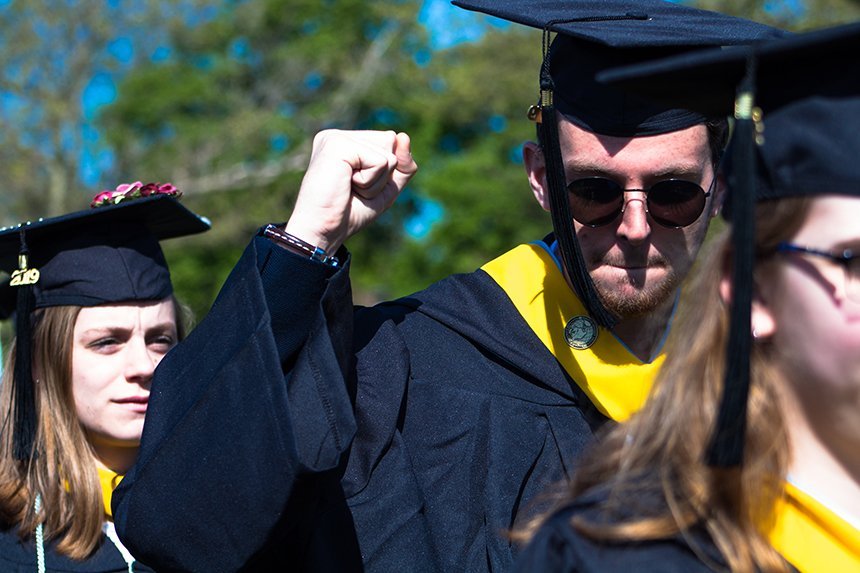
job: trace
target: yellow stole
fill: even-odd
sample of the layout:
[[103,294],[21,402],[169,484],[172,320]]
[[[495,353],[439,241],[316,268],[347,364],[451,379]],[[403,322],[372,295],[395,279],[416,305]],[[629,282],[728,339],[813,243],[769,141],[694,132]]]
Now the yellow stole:
[[103,498],[103,502],[106,516],[112,520],[111,499],[112,493],[115,487],[120,483],[124,476],[118,474],[106,468],[97,467]]
[[624,421],[644,404],[654,378],[665,357],[663,353],[650,363],[644,363],[631,353],[612,333],[601,328],[593,345],[586,349],[573,349],[566,341],[564,334],[565,326],[572,317],[589,315],[584,307],[572,291],[551,255],[539,245],[529,244],[518,246],[482,267],[507,294],[519,312],[533,331],[600,411],[613,420]]
[[785,496],[777,503],[775,523],[768,536],[773,547],[788,561],[802,573],[812,573],[860,571],[860,531],[845,521],[809,495],[791,484],[786,482]]

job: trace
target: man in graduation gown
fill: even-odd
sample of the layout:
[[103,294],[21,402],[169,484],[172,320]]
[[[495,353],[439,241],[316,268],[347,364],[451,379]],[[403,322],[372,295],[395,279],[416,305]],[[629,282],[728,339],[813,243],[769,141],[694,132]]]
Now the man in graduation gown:
[[[295,209],[286,225],[266,225],[246,250],[204,322],[158,366],[138,462],[113,495],[117,528],[130,549],[160,571],[310,570],[429,571],[499,571],[510,566],[515,550],[504,531],[542,509],[540,493],[571,474],[577,457],[606,419],[624,419],[639,406],[661,361],[660,349],[677,301],[679,284],[690,267],[718,206],[721,187],[716,171],[725,125],[694,113],[631,100],[594,82],[600,68],[708,45],[748,42],[775,33],[764,26],[654,0],[542,3],[520,0],[455,3],[560,34],[545,57],[541,105],[533,109],[541,142],[525,145],[524,160],[533,195],[553,216],[555,235],[512,250],[472,274],[450,277],[413,296],[371,308],[353,308],[348,275],[350,260],[343,243],[388,208],[416,171],[407,134],[329,131],[318,134]],[[581,198],[567,205],[575,187]]]
[[[860,72],[860,63],[854,56],[860,48],[860,21],[748,46],[681,55],[617,69],[601,76],[631,92],[712,114],[733,109],[737,120],[725,173],[730,182],[732,279],[722,285],[732,296],[723,313],[732,336],[720,340],[713,325],[702,325],[702,333],[727,363],[706,375],[704,386],[720,384],[714,418],[703,440],[685,440],[684,448],[700,453],[703,466],[692,470],[728,492],[740,481],[748,493],[730,501],[740,507],[730,513],[733,523],[715,528],[708,521],[728,514],[721,496],[697,492],[696,515],[687,514],[675,533],[668,526],[644,539],[642,523],[684,513],[668,507],[660,476],[675,475],[676,484],[686,479],[677,475],[677,452],[663,443],[659,456],[646,459],[632,447],[618,462],[626,475],[601,476],[591,467],[589,488],[564,502],[518,556],[515,571],[642,572],[706,572],[730,570],[729,562],[758,559],[757,570],[777,570],[763,566],[765,554],[749,551],[751,536],[745,531],[743,543],[727,541],[749,515],[757,515],[754,525],[784,560],[784,571],[817,572],[860,571],[860,512],[857,505],[860,480],[857,420],[857,383],[856,353],[840,346],[833,357],[815,363],[797,350],[805,347],[816,357],[834,341],[809,332],[839,332],[836,339],[857,343],[860,338],[844,334],[843,324],[857,327],[858,297],[852,297],[851,284],[858,285],[858,250],[842,247],[860,241],[860,224],[850,210],[860,196]],[[805,256],[802,274],[827,296],[817,300],[801,283],[781,284],[792,276],[787,271],[773,272],[767,265],[797,265],[799,255]],[[761,227],[772,214],[783,212],[781,223],[792,230],[792,242],[780,242],[772,256],[762,255],[777,240]],[[772,435],[784,431],[784,445],[774,450],[786,460],[775,464],[749,451],[757,444],[773,444]],[[766,480],[784,482],[768,495],[753,483],[751,467],[769,467]],[[829,278],[808,260],[829,258],[845,269]],[[571,520],[615,528],[612,538],[571,526]],[[781,420],[776,427],[754,403],[779,404]],[[790,224],[782,201],[794,201],[804,220]],[[683,487],[672,493],[674,508],[690,505]],[[763,371],[775,372],[776,383],[769,387],[761,382]],[[797,301],[818,300],[815,310],[804,313]],[[645,408],[675,416],[656,401]],[[772,261],[779,252],[792,255],[779,264]],[[770,312],[778,299],[787,313]],[[672,371],[683,381],[686,374],[676,364]],[[670,380],[660,393],[674,396]],[[648,433],[645,424],[627,431]],[[798,241],[818,242],[817,250]],[[720,529],[722,540],[708,533]],[[671,430],[681,436],[689,427]],[[821,244],[838,245],[828,251]]]

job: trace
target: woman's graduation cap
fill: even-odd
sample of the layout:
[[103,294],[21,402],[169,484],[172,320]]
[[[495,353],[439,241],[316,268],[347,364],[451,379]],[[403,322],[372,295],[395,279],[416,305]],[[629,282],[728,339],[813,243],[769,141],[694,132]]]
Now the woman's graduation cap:
[[205,231],[211,227],[209,221],[189,211],[170,195],[154,195],[135,199],[0,229],[0,268],[11,275],[0,285],[0,317],[7,317],[14,311],[16,315],[16,357],[12,394],[15,420],[13,446],[16,459],[25,460],[32,456],[35,436],[35,392],[31,372],[31,312],[35,309],[62,305],[93,306],[130,301],[162,300],[172,293],[169,271],[158,241]]
[[[596,75],[603,70],[710,47],[743,44],[784,35],[781,31],[750,21],[659,0],[453,0],[455,5],[542,30],[544,34],[543,61],[540,73],[540,101],[528,113],[538,124],[538,136],[546,161],[553,227],[565,266],[575,290],[592,317],[602,326],[611,328],[618,319],[605,309],[596,292],[573,230],[555,116],[556,110],[581,128],[603,135],[626,137],[655,135],[680,130],[705,121],[705,115],[682,107],[665,105],[634,96],[596,81]],[[558,33],[553,41],[548,40],[551,32]]]
[[734,258],[733,279],[734,285],[724,393],[707,459],[712,466],[729,467],[742,464],[749,380],[750,321],[754,257],[754,207],[757,200],[809,195],[830,194],[860,195],[860,62],[855,55],[860,51],[860,23],[820,30],[755,46],[691,54],[606,72],[599,79],[669,105],[681,105],[707,114],[730,113],[733,101],[736,123],[730,161],[724,165],[729,178]]

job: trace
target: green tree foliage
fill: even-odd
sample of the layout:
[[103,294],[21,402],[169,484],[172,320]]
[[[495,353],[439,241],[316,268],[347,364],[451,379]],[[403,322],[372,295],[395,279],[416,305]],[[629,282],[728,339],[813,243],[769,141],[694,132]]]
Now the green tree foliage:
[[94,79],[117,75],[150,56],[146,41],[141,41],[134,50],[135,39],[146,38],[152,48],[159,43],[156,23],[165,23],[169,17],[179,19],[194,9],[193,0],[165,0],[98,2],[52,0],[3,2],[0,6],[0,52],[3,64],[0,68],[0,115],[3,125],[0,135],[0,159],[4,167],[0,222],[9,224],[25,218],[57,214],[83,206],[94,191],[82,188],[81,161],[83,153],[98,153],[97,135],[93,130],[83,94]]
[[348,1],[335,2],[266,0],[257,2],[226,3],[213,21],[194,28],[181,28],[172,30],[174,52],[168,60],[143,66],[121,84],[119,101],[105,111],[101,121],[117,154],[119,171],[157,171],[184,183],[196,193],[230,190],[263,184],[302,167],[307,159],[307,137],[327,126],[351,127],[360,121],[367,121],[370,113],[398,100],[407,82],[389,82],[395,71],[402,75],[414,74],[410,46],[424,44],[423,31],[415,21],[415,3],[388,4]]

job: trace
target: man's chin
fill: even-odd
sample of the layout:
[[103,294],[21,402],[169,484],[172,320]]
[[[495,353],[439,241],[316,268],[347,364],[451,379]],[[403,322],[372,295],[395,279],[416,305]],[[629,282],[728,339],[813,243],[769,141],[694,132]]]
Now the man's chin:
[[677,289],[677,283],[673,280],[664,280],[657,282],[649,281],[644,287],[638,286],[632,281],[625,284],[608,285],[596,283],[597,290],[606,309],[622,319],[641,318],[660,309],[670,301]]

